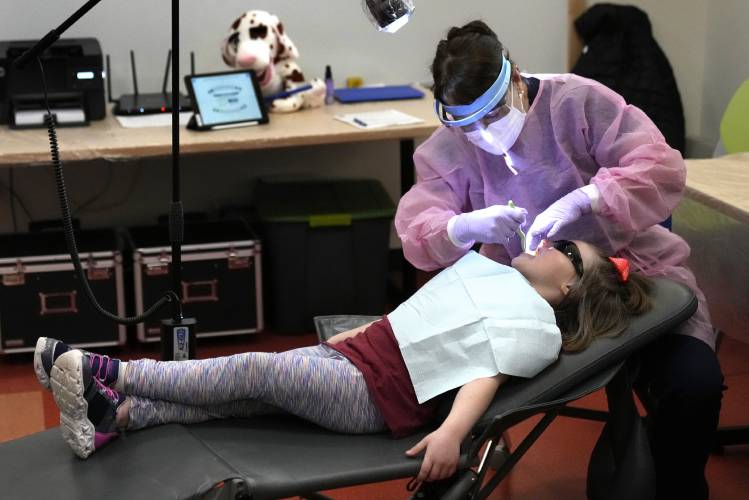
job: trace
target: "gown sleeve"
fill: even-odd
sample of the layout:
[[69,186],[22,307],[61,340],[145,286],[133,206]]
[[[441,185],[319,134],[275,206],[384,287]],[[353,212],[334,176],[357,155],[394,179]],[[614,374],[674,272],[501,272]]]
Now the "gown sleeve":
[[590,181],[599,190],[599,198],[594,205],[595,212],[615,222],[624,229],[637,232],[659,223],[668,217],[681,199],[686,181],[686,168],[680,153],[668,145],[663,136],[651,120],[637,107],[626,104],[622,97],[602,85],[587,85],[575,89],[564,104],[576,106],[578,116],[583,112],[580,125],[585,135],[589,151],[599,168]]
[[447,234],[447,224],[451,217],[469,210],[468,187],[464,166],[470,159],[470,155],[453,135],[452,131],[442,128],[437,131],[426,141],[418,147],[414,155],[414,161],[416,173],[416,184],[400,199],[395,218],[395,228],[402,243],[404,255],[409,262],[419,269],[430,271],[451,265],[466,253],[471,247],[458,247],[451,242]]

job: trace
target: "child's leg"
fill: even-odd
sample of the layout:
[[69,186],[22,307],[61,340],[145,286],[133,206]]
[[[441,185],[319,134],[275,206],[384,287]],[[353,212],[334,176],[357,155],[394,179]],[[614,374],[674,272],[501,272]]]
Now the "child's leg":
[[171,423],[192,424],[214,419],[233,418],[245,418],[254,416],[286,413],[277,408],[259,401],[251,400],[235,401],[219,405],[205,406],[194,406],[158,400],[153,400],[136,396],[130,396],[123,409],[127,412],[125,416],[126,426],[119,423],[120,415],[118,411],[118,424],[128,430],[135,430],[157,425]]
[[129,362],[125,375],[124,386],[126,394],[196,406],[216,405],[239,400],[258,400],[336,431],[357,433],[384,430],[385,426],[379,411],[372,401],[361,373],[346,358],[327,346],[321,345],[284,353],[248,353],[205,360],[170,362],[159,362],[144,360]]

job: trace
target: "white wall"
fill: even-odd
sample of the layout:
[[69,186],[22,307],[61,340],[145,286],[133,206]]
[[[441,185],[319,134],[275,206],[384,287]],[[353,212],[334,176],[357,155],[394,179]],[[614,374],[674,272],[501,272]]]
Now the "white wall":
[[[232,21],[247,9],[264,9],[278,15],[301,52],[300,63],[309,76],[322,76],[326,64],[332,64],[334,76],[361,75],[368,81],[403,82],[426,80],[436,44],[449,27],[480,17],[490,24],[527,69],[537,71],[562,71],[565,46],[558,42],[565,40],[566,0],[529,0],[521,3],[485,0],[456,3],[450,0],[416,0],[417,10],[411,23],[395,35],[380,34],[373,29],[361,11],[360,0],[253,0],[224,0],[217,2],[181,0],[182,71],[189,72],[189,51],[195,51],[198,71],[225,69],[219,50],[220,43]],[[139,73],[139,86],[143,89],[159,90],[170,39],[170,0],[104,0],[67,32],[66,36],[95,36],[113,59],[113,90],[116,95],[131,91],[128,50],[135,49]],[[39,38],[83,4],[83,0],[3,0],[0,6],[0,38],[5,39]],[[536,15],[543,9],[544,16]]]
[[[566,68],[567,0],[526,0],[520,3],[491,0],[417,0],[417,10],[412,21],[396,35],[378,34],[360,11],[360,0],[271,0],[205,2],[200,0],[181,0],[182,72],[189,71],[189,50],[196,51],[198,72],[224,69],[218,46],[232,20],[249,8],[266,9],[278,15],[301,52],[300,64],[309,77],[321,76],[325,65],[330,64],[339,83],[348,75],[362,75],[367,82],[399,83],[426,80],[436,44],[449,27],[480,17],[493,27],[523,69],[538,72],[562,72]],[[399,192],[398,143],[382,143],[308,148],[221,155],[216,159],[204,156],[188,157],[183,161],[186,210],[209,210],[226,203],[248,203],[251,180],[266,173],[312,172],[330,176],[378,177],[396,201]],[[65,34],[69,36],[96,36],[113,61],[112,78],[114,95],[131,92],[128,50],[136,50],[140,91],[159,90],[170,37],[169,4],[168,0],[104,0]],[[150,160],[113,165],[114,178],[102,199],[93,206],[101,209],[81,214],[86,226],[147,223],[166,210],[169,187],[169,161]],[[0,5],[0,39],[36,39],[45,34],[83,4],[85,0],[1,0]],[[34,218],[58,217],[52,177],[42,168],[15,169],[16,185]],[[110,167],[101,161],[80,165],[69,165],[66,175],[73,200],[82,201],[106,188]],[[0,191],[0,233],[12,229],[7,208],[7,193]],[[219,176],[208,177],[203,167],[209,162],[220,164]],[[7,168],[0,178],[7,182]]]
[[713,144],[718,141],[720,121],[724,110],[734,93],[743,81],[749,79],[749,2],[745,0],[721,0],[708,2],[706,44],[706,55],[703,97],[704,108],[702,118],[702,128],[705,139]]

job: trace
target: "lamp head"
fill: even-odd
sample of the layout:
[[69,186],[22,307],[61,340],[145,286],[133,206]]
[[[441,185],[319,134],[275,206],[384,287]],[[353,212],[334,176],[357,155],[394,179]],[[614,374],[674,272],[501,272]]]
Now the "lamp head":
[[362,7],[370,20],[378,30],[390,33],[394,33],[409,21],[411,15],[415,7],[413,0],[362,0]]

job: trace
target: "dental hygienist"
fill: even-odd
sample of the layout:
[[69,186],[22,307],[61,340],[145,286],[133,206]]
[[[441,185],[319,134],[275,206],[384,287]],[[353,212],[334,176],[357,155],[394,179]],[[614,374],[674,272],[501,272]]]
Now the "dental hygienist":
[[686,263],[690,250],[684,240],[659,225],[679,203],[685,184],[685,166],[680,153],[668,146],[659,130],[640,109],[626,104],[622,97],[599,83],[570,74],[539,78],[521,74],[494,33],[484,22],[476,21],[452,30],[439,43],[432,67],[436,110],[443,125],[415,151],[416,183],[399,203],[395,223],[407,259],[419,269],[433,270],[451,265],[477,243],[481,243],[481,253],[504,264],[523,251],[517,229],[527,230],[527,250],[534,250],[542,239],[586,240],[627,259],[644,275],[669,277],[694,289],[700,305],[692,318],[671,335],[664,336],[645,351],[639,383],[640,393],[654,404],[649,407],[659,498],[708,498],[704,469],[717,425],[722,393],[722,376],[714,350],[715,339],[704,297]]

